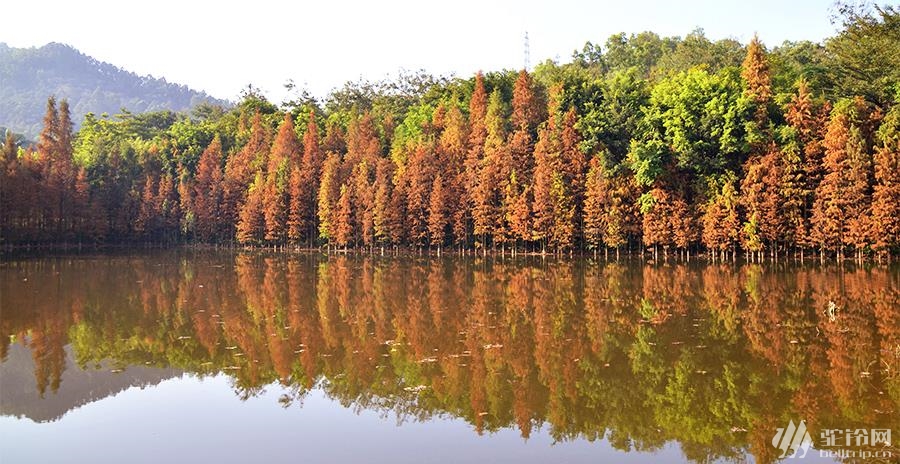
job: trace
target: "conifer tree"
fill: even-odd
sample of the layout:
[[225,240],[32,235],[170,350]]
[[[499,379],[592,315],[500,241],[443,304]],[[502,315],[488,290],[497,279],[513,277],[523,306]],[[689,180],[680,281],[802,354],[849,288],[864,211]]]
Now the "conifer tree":
[[458,244],[464,244],[467,238],[470,219],[469,209],[470,201],[467,194],[466,185],[466,171],[467,143],[468,135],[465,118],[457,106],[453,104],[447,112],[444,129],[440,136],[439,148],[446,175],[442,180],[442,187],[446,193],[445,198],[448,210],[444,211],[451,226],[451,235]]
[[296,227],[300,229],[297,239],[305,239],[312,243],[316,236],[316,208],[318,192],[318,186],[323,162],[315,111],[311,109],[306,132],[303,139],[303,155],[296,187],[296,209],[291,209],[296,215]]
[[220,139],[217,135],[202,154],[198,163],[197,173],[193,186],[193,210],[197,237],[200,241],[207,242],[215,241],[219,237],[220,215],[223,190],[223,177],[221,169],[222,153],[222,147]]
[[300,166],[294,166],[291,170],[289,179],[288,194],[289,200],[287,220],[287,237],[293,243],[299,243],[304,237],[305,227],[306,223],[305,218],[306,213],[312,200],[308,195],[308,191],[304,189],[302,171]]
[[894,106],[885,118],[878,132],[879,144],[875,150],[874,163],[874,171],[875,181],[872,205],[871,239],[875,249],[882,251],[889,250],[900,245],[900,106]]
[[381,158],[376,169],[376,173],[373,216],[373,225],[376,242],[382,244],[390,243],[392,235],[390,217],[394,213],[391,209],[391,201],[393,189],[392,179],[394,174],[393,163],[390,159]]
[[353,238],[353,230],[351,204],[351,192],[347,185],[342,185],[340,189],[340,194],[334,217],[334,241],[337,246],[346,248],[351,242]]
[[447,195],[442,176],[439,173],[435,178],[431,189],[428,210],[428,220],[429,242],[433,245],[440,247],[445,241],[449,221],[447,211],[450,205],[447,202]]
[[156,201],[157,187],[156,183],[152,175],[147,175],[145,181],[141,196],[140,210],[134,229],[146,239],[151,239],[154,232],[154,227],[153,223],[158,216],[157,205]]
[[433,154],[429,147],[419,143],[412,151],[404,176],[408,187],[407,194],[407,212],[408,216],[406,237],[415,245],[426,245],[429,233],[429,227],[428,212],[430,196],[433,180],[431,161]]
[[670,218],[673,217],[671,213],[671,196],[665,189],[657,187],[651,190],[641,198],[641,212],[643,216],[643,241],[646,246],[653,247],[655,256],[660,245],[665,250],[674,243]]
[[[785,118],[795,134],[797,148],[790,169],[796,175],[802,175],[802,181],[799,185],[797,194],[802,195],[802,217],[794,234],[796,243],[804,248],[811,247],[815,245],[811,238],[810,224],[815,198],[815,193],[824,174],[823,161],[824,149],[822,143],[824,134],[823,121],[828,110],[827,106],[816,106],[806,80],[800,79],[797,83],[797,93],[793,95],[785,110]],[[802,166],[802,171],[797,171],[793,163],[798,161],[797,157]]]
[[766,130],[768,122],[768,106],[772,98],[771,79],[767,57],[758,36],[754,36],[747,48],[746,56],[742,64],[741,76],[745,85],[745,94],[755,103],[755,120],[761,130]]
[[265,180],[262,171],[257,171],[256,175],[252,183],[250,184],[246,199],[239,213],[239,219],[236,232],[238,241],[243,244],[256,244],[262,242],[265,232],[264,199]]
[[[466,230],[475,226],[475,211],[479,206],[485,192],[480,189],[487,132],[485,121],[487,110],[487,96],[484,85],[483,75],[479,72],[475,78],[475,86],[469,103],[469,123],[463,189],[469,207],[466,219]],[[485,233],[485,218],[481,217],[478,221],[481,226],[478,232],[473,231],[477,236]]]
[[844,233],[847,227],[846,195],[849,185],[847,174],[849,168],[848,145],[851,135],[851,121],[846,111],[836,108],[828,125],[827,133],[824,141],[825,151],[825,157],[824,162],[825,174],[823,179],[816,190],[816,196],[812,214],[811,240],[822,250],[841,251],[845,242]]
[[726,177],[724,183],[707,205],[703,218],[703,231],[702,240],[709,252],[722,254],[735,249],[741,229],[738,213],[739,200],[731,179]]
[[510,165],[505,167],[507,175],[512,170],[516,171],[520,182],[524,185],[530,184],[531,172],[533,167],[534,131],[540,121],[540,109],[533,87],[532,80],[527,71],[521,70],[518,75],[513,88],[512,113],[509,120],[513,129],[508,142],[510,161]]
[[583,231],[586,242],[590,248],[596,250],[603,246],[605,232],[608,226],[607,219],[607,214],[609,210],[610,186],[603,168],[602,162],[597,156],[591,159],[586,179],[584,207],[584,227]]
[[[274,243],[282,243],[286,240],[288,233],[288,209],[290,202],[290,179],[293,168],[300,165],[300,144],[294,129],[293,118],[290,113],[286,113],[269,155],[263,198],[263,205],[265,221],[265,240]],[[295,230],[299,226],[295,224]]]
[[249,187],[256,175],[257,171],[265,166],[268,149],[266,132],[263,126],[260,112],[257,110],[254,114],[248,140],[240,150],[228,157],[225,166],[223,179],[222,218],[226,226],[225,235],[231,238],[239,221],[239,214],[247,196]]
[[478,180],[472,195],[473,203],[472,211],[474,227],[474,234],[480,238],[483,247],[486,243],[485,239],[489,236],[494,235],[504,236],[500,222],[501,193],[505,190],[508,180],[501,166],[508,157],[505,142],[504,118],[502,113],[503,107],[500,92],[495,90],[491,95],[490,102],[485,119],[485,126],[487,130],[483,149],[484,157],[480,162]]
[[327,241],[333,241],[335,237],[335,218],[334,216],[340,195],[340,190],[342,182],[340,170],[341,162],[340,154],[332,152],[327,156],[323,167],[321,180],[318,192],[318,207],[317,211],[319,224],[319,237]]
[[851,126],[850,135],[847,146],[847,163],[848,169],[845,173],[848,185],[844,200],[846,204],[846,215],[847,219],[844,236],[844,245],[851,246],[856,250],[858,259],[862,259],[862,252],[871,245],[870,236],[872,196],[872,162],[864,135],[860,129]]

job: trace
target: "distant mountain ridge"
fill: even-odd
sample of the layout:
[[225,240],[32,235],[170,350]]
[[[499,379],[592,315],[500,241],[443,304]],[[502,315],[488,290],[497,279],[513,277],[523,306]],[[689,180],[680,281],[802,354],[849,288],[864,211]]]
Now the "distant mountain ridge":
[[0,125],[35,140],[40,131],[47,98],[51,95],[68,99],[75,124],[79,125],[87,112],[117,114],[124,108],[134,113],[161,110],[184,111],[204,102],[228,106],[226,101],[214,98],[203,92],[181,85],[167,82],[164,78],[141,76],[88,56],[67,44],[51,43],[38,48],[14,48],[0,41]]

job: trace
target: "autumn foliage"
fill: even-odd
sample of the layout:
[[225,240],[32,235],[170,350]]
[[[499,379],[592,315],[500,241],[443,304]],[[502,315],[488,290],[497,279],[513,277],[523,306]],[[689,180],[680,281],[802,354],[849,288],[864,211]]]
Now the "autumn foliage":
[[50,98],[39,142],[27,146],[8,133],[2,151],[1,239],[8,244],[131,242],[194,242],[283,247],[396,248],[474,250],[480,252],[659,251],[722,257],[744,252],[755,257],[808,254],[885,257],[898,249],[898,110],[858,98],[827,99],[803,77],[787,85],[758,38],[753,38],[735,67],[716,71],[693,67],[664,77],[622,73],[596,81],[578,63],[530,72],[477,74],[473,79],[433,85],[418,94],[387,90],[367,96],[345,95],[321,108],[314,102],[280,109],[254,93],[232,111],[198,120],[162,114],[125,115],[118,121],[87,117],[79,133],[73,133],[67,104]]

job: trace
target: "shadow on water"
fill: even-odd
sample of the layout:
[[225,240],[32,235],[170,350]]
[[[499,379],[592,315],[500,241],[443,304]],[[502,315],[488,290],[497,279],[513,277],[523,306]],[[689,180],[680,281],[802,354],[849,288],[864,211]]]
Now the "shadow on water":
[[[180,250],[7,260],[0,264],[0,351],[6,371],[2,413],[29,416],[29,410],[57,393],[65,369],[130,374],[135,384],[153,384],[168,375],[230,375],[238,398],[254,398],[265,386],[279,382],[288,391],[278,401],[292,408],[314,387],[347,406],[396,414],[400,420],[422,420],[447,415],[468,421],[478,434],[514,427],[526,438],[538,427],[546,427],[556,441],[604,438],[620,450],[653,450],[677,440],[689,460],[754,457],[758,463],[775,461],[780,451],[771,446],[773,431],[793,420],[805,420],[816,439],[824,429],[890,428],[900,434],[900,270],[896,267],[723,264],[649,264],[633,261],[612,262],[532,256],[508,258],[322,256]],[[122,389],[121,383],[99,375],[81,383],[93,393]],[[30,375],[13,376],[13,357],[25,347],[30,351]]]

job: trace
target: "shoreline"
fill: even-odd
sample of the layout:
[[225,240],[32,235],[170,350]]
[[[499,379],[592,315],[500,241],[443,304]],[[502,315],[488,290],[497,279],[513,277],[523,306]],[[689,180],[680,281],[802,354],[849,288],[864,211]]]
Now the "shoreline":
[[687,264],[700,262],[710,264],[842,264],[889,266],[895,262],[892,255],[886,252],[878,255],[865,255],[860,259],[854,254],[821,253],[809,250],[793,250],[788,253],[775,254],[731,252],[722,254],[701,250],[681,250],[655,251],[651,248],[635,249],[623,249],[551,251],[536,251],[519,248],[488,249],[452,247],[444,248],[397,246],[351,247],[341,248],[326,246],[315,247],[287,245],[253,245],[189,243],[175,244],[149,243],[47,243],[43,244],[0,244],[0,258],[35,257],[56,253],[73,254],[99,252],[169,251],[182,250],[205,251],[227,251],[282,255],[365,256],[393,258],[425,257],[430,258],[456,257],[461,258],[543,258],[569,260],[588,259],[601,260],[606,262],[637,261],[647,264]]

